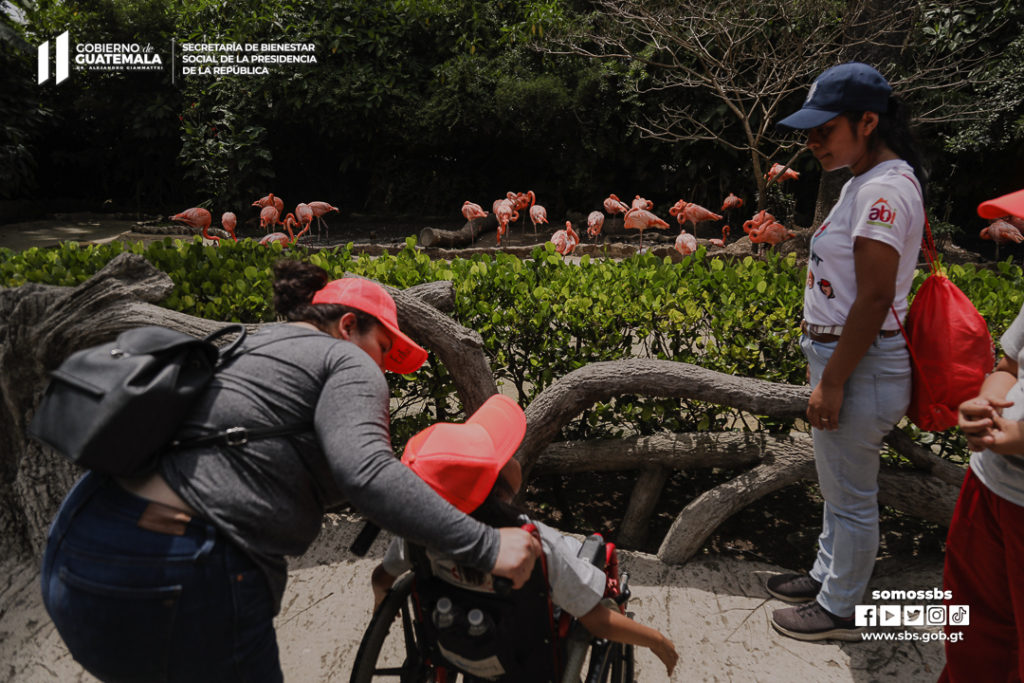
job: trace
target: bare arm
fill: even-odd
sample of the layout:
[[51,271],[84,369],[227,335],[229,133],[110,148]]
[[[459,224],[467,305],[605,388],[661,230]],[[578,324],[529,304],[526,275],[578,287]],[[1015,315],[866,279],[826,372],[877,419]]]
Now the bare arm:
[[673,643],[659,631],[638,623],[617,611],[611,610],[600,603],[579,620],[593,636],[617,642],[642,646],[650,649],[665,665],[670,677],[679,658]]
[[896,277],[899,264],[899,253],[892,247],[879,241],[863,237],[856,237],[854,245],[854,256],[857,285],[857,294],[835,349],[823,372],[821,379],[812,392],[807,411],[808,421],[817,429],[836,429],[843,398],[843,386],[876,338],[890,310],[895,290]]

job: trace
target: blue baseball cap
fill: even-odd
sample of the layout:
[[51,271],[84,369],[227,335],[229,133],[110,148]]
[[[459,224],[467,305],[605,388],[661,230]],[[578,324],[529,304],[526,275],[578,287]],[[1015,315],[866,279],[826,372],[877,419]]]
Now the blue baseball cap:
[[850,62],[826,69],[812,84],[801,109],[778,122],[775,127],[784,130],[804,130],[820,126],[843,112],[871,111],[884,114],[888,109],[888,102],[892,89],[886,79],[873,67],[859,62]]

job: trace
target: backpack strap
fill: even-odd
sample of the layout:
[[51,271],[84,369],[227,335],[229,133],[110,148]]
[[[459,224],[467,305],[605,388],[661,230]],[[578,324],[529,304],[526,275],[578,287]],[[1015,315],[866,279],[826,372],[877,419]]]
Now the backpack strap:
[[[312,431],[314,425],[310,422],[298,423],[268,427],[247,428],[238,426],[230,427],[214,433],[182,440],[174,440],[169,445],[169,449],[181,449],[212,445],[233,446],[240,446],[252,441],[292,435]],[[218,361],[218,368],[222,367],[227,361],[232,360],[246,353],[280,342],[305,337],[317,336],[322,333],[302,334],[287,338],[287,340],[275,339],[250,348],[242,349],[241,346],[247,335],[244,325],[235,323],[218,329],[203,339],[208,342],[230,333],[238,333],[238,337],[226,348],[220,351]]]
[[240,446],[252,441],[297,434],[313,430],[313,424],[309,422],[258,428],[231,427],[219,432],[189,439],[171,441],[170,449],[190,448],[209,445]]

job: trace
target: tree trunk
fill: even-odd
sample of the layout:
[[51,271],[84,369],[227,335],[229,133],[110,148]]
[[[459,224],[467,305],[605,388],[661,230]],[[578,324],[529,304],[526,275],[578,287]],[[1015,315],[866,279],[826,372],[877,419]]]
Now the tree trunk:
[[852,176],[851,172],[845,168],[830,172],[822,172],[819,182],[817,198],[812,226],[815,230],[822,224],[829,213],[838,200],[842,187]]
[[496,231],[498,223],[496,218],[493,214],[489,214],[485,217],[467,221],[462,228],[456,231],[446,230],[428,227],[422,229],[419,236],[419,244],[425,248],[438,247],[458,247],[474,243],[479,236],[485,232]]

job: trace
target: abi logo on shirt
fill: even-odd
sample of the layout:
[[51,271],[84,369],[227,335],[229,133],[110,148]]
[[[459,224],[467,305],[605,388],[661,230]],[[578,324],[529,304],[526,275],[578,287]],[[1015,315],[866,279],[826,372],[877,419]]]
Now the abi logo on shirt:
[[896,212],[892,209],[884,198],[879,198],[870,207],[867,224],[888,228],[892,228],[895,220]]

